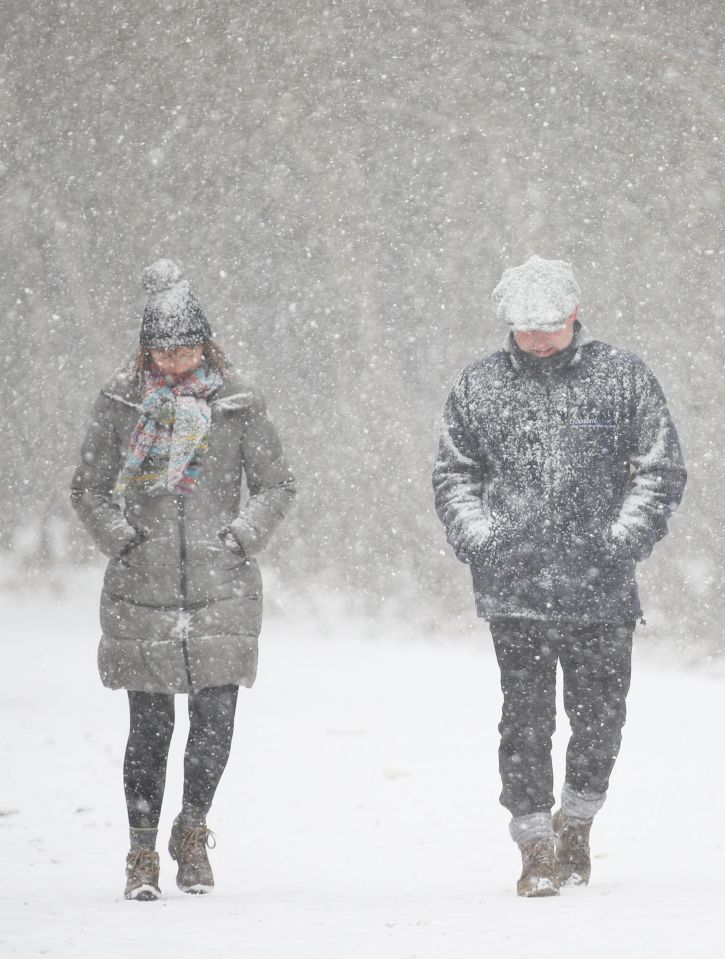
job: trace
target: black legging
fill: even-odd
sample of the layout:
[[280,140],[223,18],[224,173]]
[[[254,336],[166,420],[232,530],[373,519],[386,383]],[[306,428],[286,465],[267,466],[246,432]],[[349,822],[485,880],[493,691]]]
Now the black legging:
[[[158,825],[164,792],[168,752],[174,727],[174,695],[128,691],[130,711],[130,727],[124,763],[124,786],[130,827],[137,829],[155,829]],[[203,820],[210,809],[216,789],[228,761],[233,733],[238,686],[228,685],[203,689],[188,696],[190,726],[184,759],[183,812]]]

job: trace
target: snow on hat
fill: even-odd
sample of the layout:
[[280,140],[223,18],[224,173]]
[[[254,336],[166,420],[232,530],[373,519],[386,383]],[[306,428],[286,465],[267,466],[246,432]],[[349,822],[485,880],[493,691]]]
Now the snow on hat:
[[140,337],[141,347],[148,349],[171,349],[182,346],[192,346],[201,344],[212,337],[210,326],[199,303],[177,265],[169,259],[160,259],[144,269],[141,276],[142,285],[149,295],[143,316]]
[[571,265],[563,260],[549,260],[533,255],[521,266],[506,269],[492,295],[497,317],[510,325],[514,332],[537,331],[552,332],[562,328],[579,303],[581,291],[574,277]]

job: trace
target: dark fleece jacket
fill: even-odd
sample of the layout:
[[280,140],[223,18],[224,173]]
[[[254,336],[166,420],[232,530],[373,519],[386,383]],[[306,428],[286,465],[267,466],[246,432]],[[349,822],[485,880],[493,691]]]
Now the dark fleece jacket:
[[433,474],[436,508],[457,557],[471,567],[478,614],[485,618],[508,617],[614,623],[632,621],[642,614],[635,579],[635,563],[649,555],[655,543],[666,534],[668,520],[683,495],[686,475],[677,434],[660,387],[653,374],[638,357],[591,338],[577,322],[571,346],[549,359],[535,358],[518,349],[511,334],[503,348],[463,370],[445,405],[438,455]]

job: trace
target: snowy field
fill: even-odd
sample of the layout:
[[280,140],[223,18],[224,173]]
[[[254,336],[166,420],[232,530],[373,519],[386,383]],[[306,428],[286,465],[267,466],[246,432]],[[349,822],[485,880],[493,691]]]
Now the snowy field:
[[[240,694],[237,738],[210,822],[219,843],[212,856],[218,887],[210,897],[187,897],[175,889],[173,864],[162,849],[161,902],[129,904],[122,897],[127,836],[121,782],[126,716],[125,694],[103,690],[95,673],[97,574],[75,584],[62,600],[0,594],[3,661],[0,704],[3,725],[0,802],[0,957],[154,957],[162,959],[237,955],[257,959],[537,957],[608,959],[627,957],[720,957],[725,952],[725,831],[723,824],[725,669],[716,663],[696,668],[659,655],[640,633],[624,744],[608,803],[593,829],[594,871],[589,889],[565,890],[559,899],[521,900],[514,893],[520,858],[507,833],[507,814],[498,804],[496,735],[500,697],[496,667],[483,625],[478,639],[413,639],[406,630],[340,621],[338,629],[319,630],[303,616],[268,618],[263,634],[260,677],[254,691]],[[185,721],[177,723],[160,836],[165,840],[180,800],[180,770]],[[560,772],[564,733],[556,745]]]

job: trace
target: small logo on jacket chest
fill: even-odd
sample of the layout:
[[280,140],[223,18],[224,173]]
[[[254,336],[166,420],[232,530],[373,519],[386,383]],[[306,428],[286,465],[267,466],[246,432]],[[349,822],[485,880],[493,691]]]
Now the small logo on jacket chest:
[[606,421],[595,419],[573,418],[570,422],[572,426],[579,427],[606,429],[615,429],[615,423],[610,421]]

